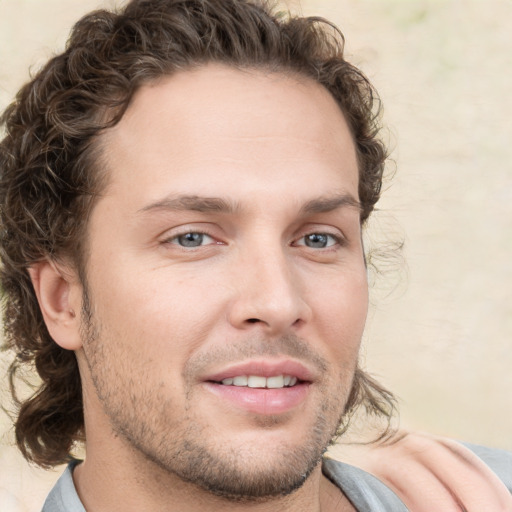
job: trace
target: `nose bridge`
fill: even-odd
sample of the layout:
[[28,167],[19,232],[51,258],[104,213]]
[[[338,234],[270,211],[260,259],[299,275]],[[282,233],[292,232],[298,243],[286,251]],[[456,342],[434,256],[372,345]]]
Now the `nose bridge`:
[[298,284],[293,277],[293,271],[283,249],[278,249],[272,247],[258,255],[254,264],[256,271],[254,275],[255,279],[255,297],[257,301],[261,296],[265,303],[271,307],[286,306],[290,307],[295,300],[298,290]]
[[251,325],[256,323],[264,325],[267,330],[275,332],[284,331],[296,324],[306,320],[308,315],[308,309],[303,296],[297,274],[294,270],[293,262],[284,245],[275,241],[270,244],[267,238],[267,244],[257,244],[257,250],[253,246],[241,256],[242,261],[241,270],[244,274],[239,281],[241,285],[238,291],[238,297],[234,306],[234,319],[238,327]]

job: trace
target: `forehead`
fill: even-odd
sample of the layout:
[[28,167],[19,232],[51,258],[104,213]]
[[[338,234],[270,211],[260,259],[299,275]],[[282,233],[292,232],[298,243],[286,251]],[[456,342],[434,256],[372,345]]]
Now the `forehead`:
[[[358,174],[355,148],[344,116],[329,92],[319,84],[304,77],[259,70],[238,70],[227,66],[210,64],[193,70],[183,71],[143,87],[136,93],[122,120],[105,134],[101,143],[110,183],[106,194],[117,194],[136,203],[155,201],[165,193],[187,193],[218,196],[221,188],[228,191],[234,181],[243,180],[244,188],[250,193],[262,188],[289,188],[291,193],[302,184],[305,189],[318,183],[320,196],[328,188],[341,193],[351,192],[357,199]],[[243,190],[238,186],[235,193],[242,194]]]

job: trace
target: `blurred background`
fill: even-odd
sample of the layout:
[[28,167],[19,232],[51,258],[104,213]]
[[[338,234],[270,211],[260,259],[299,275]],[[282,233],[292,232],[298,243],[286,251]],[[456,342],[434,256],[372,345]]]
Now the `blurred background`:
[[[345,33],[347,58],[364,70],[379,91],[384,105],[385,138],[392,150],[385,193],[365,238],[369,248],[388,250],[384,257],[374,257],[378,270],[370,269],[372,300],[362,356],[365,367],[400,398],[401,426],[512,450],[512,30],[512,1],[506,0],[307,0],[281,2],[282,7],[309,15],[321,15],[334,21]],[[95,8],[119,5],[111,0],[0,0],[0,110],[8,104],[20,86],[54,53],[63,48],[71,25],[83,14]],[[62,468],[50,473],[28,466],[15,450],[9,417],[0,411],[0,509],[4,512],[37,511]],[[2,406],[9,407],[5,373],[8,359],[5,354],[0,355],[0,398]],[[404,241],[403,263],[392,247]]]

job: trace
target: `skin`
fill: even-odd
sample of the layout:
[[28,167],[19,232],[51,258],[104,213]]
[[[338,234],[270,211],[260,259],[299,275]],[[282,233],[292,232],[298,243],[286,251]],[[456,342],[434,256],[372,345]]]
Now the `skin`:
[[500,512],[512,509],[512,496],[503,483],[479,457],[462,444],[453,440],[420,432],[409,432],[401,431],[385,443],[360,445],[344,445],[341,455],[344,461],[359,467],[374,475],[396,493],[411,512],[429,512],[433,510],[441,510],[445,512],[459,512],[463,510],[469,512]]
[[[110,179],[89,220],[86,283],[81,283],[74,268],[45,261],[30,270],[48,329],[58,344],[77,353],[83,387],[88,458],[73,473],[77,489],[87,510],[258,510],[354,510],[340,491],[321,476],[320,457],[338,426],[350,390],[366,316],[368,295],[358,207],[358,170],[353,142],[343,115],[327,91],[308,79],[254,70],[239,71],[216,64],[170,76],[140,89],[120,123],[101,136],[102,162]],[[210,378],[241,364],[257,369],[300,367],[307,377],[292,400],[292,388],[276,391],[259,390],[255,407],[246,404],[256,396],[242,387],[235,400]],[[192,239],[201,241],[194,247],[182,245]]]

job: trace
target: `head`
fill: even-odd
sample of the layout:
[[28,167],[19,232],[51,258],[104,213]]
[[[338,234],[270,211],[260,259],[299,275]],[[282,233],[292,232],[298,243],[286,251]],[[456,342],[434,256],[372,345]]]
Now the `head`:
[[[387,413],[391,396],[357,367],[357,356],[366,308],[364,261],[360,232],[380,196],[385,150],[378,137],[378,104],[372,87],[362,73],[343,58],[343,35],[325,20],[277,15],[262,2],[233,0],[134,0],[118,13],[98,11],[76,23],[64,53],[53,58],[18,95],[1,119],[7,133],[0,146],[1,249],[6,345],[17,353],[10,376],[24,365],[33,365],[42,379],[34,395],[21,402],[16,425],[17,444],[28,459],[47,467],[66,461],[74,442],[95,434],[84,430],[84,397],[91,410],[101,403],[114,430],[154,462],[163,466],[193,440],[221,427],[195,415],[193,404],[209,409],[194,386],[203,377],[213,389],[241,361],[264,358],[279,365],[282,359],[303,362],[306,368],[289,370],[319,381],[317,393],[329,397],[310,410],[312,417],[326,417],[328,425],[308,424],[314,438],[307,456],[314,462],[357,405],[364,405],[372,412]],[[269,246],[268,260],[247,250],[234,233],[245,233],[254,249],[258,235],[269,235],[270,228],[294,250],[326,249],[340,242],[341,228],[328,231],[323,215],[340,209],[350,215],[353,273],[338,280],[335,263],[317,260],[298,264]],[[117,255],[107,244],[123,231],[123,218],[140,226],[146,245],[166,246],[178,262],[166,292],[172,312],[158,289],[164,261],[154,253],[144,262]],[[346,330],[349,343],[310,345],[305,325],[316,315],[314,306],[301,298],[301,277],[310,264],[320,267],[319,283],[334,283],[326,301],[317,303],[316,309],[329,311],[313,338],[333,340]],[[171,420],[174,404],[190,421],[174,425],[185,442],[162,451],[145,445],[144,437],[156,437]],[[242,442],[254,442],[255,422],[271,437],[288,423],[287,412],[277,409],[270,415],[255,411]],[[154,379],[151,364],[165,348],[164,338],[176,349],[177,370],[169,383],[161,374]],[[132,394],[148,416],[161,403],[169,411],[144,424],[127,411],[126,393]],[[169,230],[169,216],[185,211],[210,217],[185,218],[189,231]],[[228,145],[235,135],[246,134],[250,142],[268,131],[270,143]],[[123,287],[121,278],[102,287],[102,282],[125,265],[133,286]],[[154,340],[156,348],[147,358],[137,358],[137,340],[144,344]],[[262,305],[288,306],[285,324]],[[165,385],[183,387],[183,402],[174,402],[165,390]],[[183,458],[199,463],[205,447],[200,444]],[[52,314],[65,303],[66,319],[56,327]],[[210,288],[192,284],[183,296],[184,281],[201,277]],[[335,298],[345,285],[353,287],[354,297]],[[311,165],[325,157],[330,162],[316,174]],[[284,492],[301,483],[291,479],[274,492]],[[227,318],[228,327],[209,322],[207,316]],[[115,377],[125,384],[126,394],[115,392]],[[309,209],[310,217],[299,222],[297,212]],[[259,291],[250,267],[267,288]],[[297,460],[305,475],[314,465]],[[155,280],[138,270],[152,267]],[[190,342],[186,330],[200,326]],[[262,309],[249,314],[250,304],[259,303]],[[139,385],[139,381],[157,384],[159,390]],[[237,258],[227,253],[240,242]],[[211,302],[227,305],[212,313]],[[198,174],[207,164],[212,167],[207,175]],[[165,436],[159,438],[160,444],[173,445]],[[122,367],[137,361],[142,365],[129,369]],[[290,199],[277,208],[283,193]],[[130,356],[118,365],[124,349]],[[340,176],[333,173],[339,156]],[[151,159],[137,161],[138,155],[151,155]],[[355,318],[339,318],[353,311]],[[302,227],[317,224],[317,231]]]

